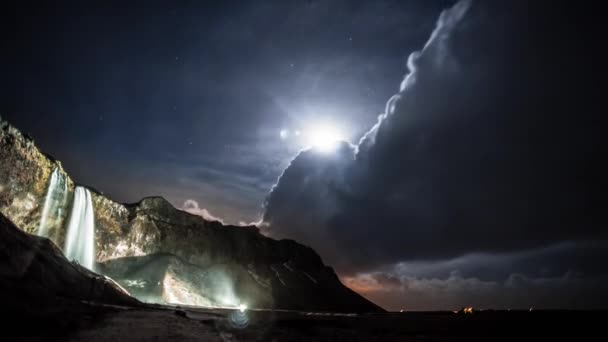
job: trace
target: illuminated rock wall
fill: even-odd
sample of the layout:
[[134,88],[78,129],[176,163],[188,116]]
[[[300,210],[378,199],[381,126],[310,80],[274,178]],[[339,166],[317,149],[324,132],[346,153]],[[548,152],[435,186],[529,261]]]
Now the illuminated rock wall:
[[[32,139],[24,135],[15,128],[0,119],[0,212],[23,230],[30,233],[38,233],[40,226],[45,201],[52,174],[54,169],[65,182],[67,199],[73,196],[74,183],[63,169],[61,163],[40,152],[36,147]],[[63,246],[65,235],[64,228],[68,213],[69,200],[61,204],[53,219],[45,223],[46,235],[59,246]]]
[[[178,210],[161,197],[148,197],[135,204],[119,204],[89,188],[95,219],[94,243],[96,270],[109,275],[142,300],[179,304],[219,306],[236,306],[244,304],[250,307],[313,310],[346,311],[377,311],[381,309],[341,284],[333,270],[325,265],[315,251],[292,240],[274,240],[261,235],[257,227],[225,226],[218,222],[207,221],[201,217]],[[73,206],[75,185],[60,163],[39,151],[31,140],[0,119],[0,212],[22,229],[31,233],[38,233],[53,171],[65,182],[66,204],[60,198],[54,205],[52,219],[46,218],[45,231],[57,246],[65,246],[68,215]]]

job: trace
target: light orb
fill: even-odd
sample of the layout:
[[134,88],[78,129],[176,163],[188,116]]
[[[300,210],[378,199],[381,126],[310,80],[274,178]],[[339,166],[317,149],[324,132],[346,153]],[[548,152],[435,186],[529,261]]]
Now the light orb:
[[238,310],[241,312],[245,312],[246,309],[247,311],[247,305],[243,304],[241,304],[238,306]]
[[279,134],[281,139],[286,139],[288,137],[289,133],[289,131],[285,129],[282,129]]
[[323,125],[316,128],[310,130],[308,134],[308,142],[310,146],[322,152],[328,152],[333,151],[341,140],[345,140],[343,134],[336,128],[330,125]]

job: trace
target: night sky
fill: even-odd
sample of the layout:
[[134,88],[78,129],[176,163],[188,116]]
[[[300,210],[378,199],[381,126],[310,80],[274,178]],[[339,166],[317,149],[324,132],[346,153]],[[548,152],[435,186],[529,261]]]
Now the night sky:
[[[605,210],[606,183],[603,87],[606,61],[599,9],[552,1],[473,2],[467,1],[305,1],[163,1],[45,2],[35,5],[25,2],[2,8],[0,115],[32,137],[41,150],[59,159],[77,182],[86,184],[121,202],[134,202],[148,195],[163,195],[177,207],[231,224],[257,222],[264,233],[276,238],[291,238],[315,248],[349,286],[388,309],[442,309],[470,305],[488,308],[596,308],[608,306],[608,241]],[[312,146],[310,137],[329,129],[344,142],[326,150]]]

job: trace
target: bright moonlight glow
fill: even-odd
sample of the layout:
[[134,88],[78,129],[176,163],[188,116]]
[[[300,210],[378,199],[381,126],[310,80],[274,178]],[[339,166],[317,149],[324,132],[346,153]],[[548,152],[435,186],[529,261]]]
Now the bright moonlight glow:
[[329,152],[335,149],[339,141],[344,140],[342,133],[336,128],[330,125],[324,125],[311,129],[308,133],[308,141],[309,145],[320,151],[325,152]]
[[247,310],[247,305],[243,304],[240,304],[238,307],[238,308],[240,312],[245,312],[243,311]]

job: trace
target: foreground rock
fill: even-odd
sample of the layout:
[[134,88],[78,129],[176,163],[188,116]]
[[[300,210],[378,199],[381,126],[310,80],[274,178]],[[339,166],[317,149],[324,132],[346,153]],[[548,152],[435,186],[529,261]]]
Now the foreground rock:
[[[236,306],[242,304],[259,308],[336,311],[341,312],[378,312],[383,310],[342,285],[332,268],[325,265],[315,251],[292,240],[275,240],[263,236],[255,226],[227,226],[178,210],[161,197],[146,198],[135,204],[119,204],[91,188],[95,215],[95,251],[98,271],[110,276],[142,300],[164,303],[215,306]],[[65,245],[66,225],[73,202],[75,183],[59,162],[40,152],[32,140],[7,123],[0,121],[0,212],[28,233],[43,233],[59,246]],[[50,183],[55,185],[47,199]]]
[[[48,324],[57,324],[61,326],[62,315],[68,311],[72,314],[77,311],[82,301],[134,306],[141,306],[140,302],[131,297],[111,280],[68,261],[61,252],[50,240],[23,232],[10,222],[4,215],[0,214],[0,298],[2,318],[9,317],[19,322],[19,317],[29,320],[45,317],[44,322],[30,329],[41,329]],[[3,323],[3,333],[27,333],[27,331],[12,331],[18,327]]]

